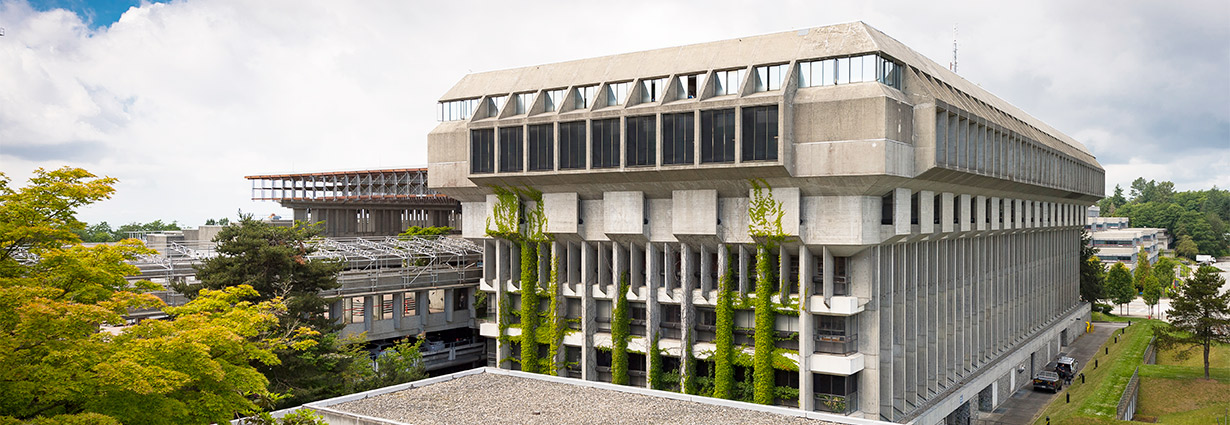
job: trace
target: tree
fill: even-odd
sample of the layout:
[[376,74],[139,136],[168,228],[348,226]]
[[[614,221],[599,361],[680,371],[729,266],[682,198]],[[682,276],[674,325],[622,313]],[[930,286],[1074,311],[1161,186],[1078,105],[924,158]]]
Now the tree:
[[1131,273],[1123,263],[1115,263],[1110,269],[1106,279],[1108,296],[1116,305],[1120,305],[1122,314],[1122,305],[1129,303],[1135,298],[1136,292],[1133,288],[1132,278]]
[[1143,292],[1147,277],[1153,276],[1152,267],[1149,258],[1148,252],[1142,247],[1137,254],[1136,265],[1133,271],[1133,283],[1137,292]]
[[1153,273],[1157,280],[1160,286],[1164,289],[1173,287],[1175,282],[1175,278],[1179,265],[1178,261],[1171,257],[1162,256],[1153,267]]
[[1080,277],[1080,291],[1081,299],[1092,304],[1105,297],[1105,267],[1096,256],[1098,249],[1092,246],[1091,240],[1091,236],[1088,231],[1082,231],[1080,255],[1081,260]]
[[1199,251],[1198,247],[1190,235],[1181,235],[1176,246],[1176,254],[1182,257],[1194,260]]
[[1142,298],[1149,308],[1150,316],[1154,316],[1154,306],[1156,306],[1164,293],[1164,289],[1155,275],[1145,276],[1144,289],[1142,292]]
[[172,285],[176,290],[191,298],[202,288],[217,289],[243,284],[252,286],[259,294],[256,300],[284,299],[288,306],[288,313],[281,318],[283,328],[292,329],[305,325],[322,332],[331,332],[338,326],[324,314],[332,303],[319,295],[321,291],[335,289],[338,285],[336,278],[343,266],[340,262],[309,257],[316,250],[307,242],[320,233],[320,228],[298,222],[290,227],[277,226],[255,219],[250,215],[243,215],[236,225],[225,227],[215,237],[217,256],[203,261],[197,268],[198,285],[178,284]]
[[[421,348],[423,340],[419,339],[413,342],[409,339],[403,339],[390,348],[381,353],[375,360],[375,368],[365,374],[371,377],[364,380],[361,391],[384,387],[423,379],[428,376],[422,361]],[[355,364],[371,368],[371,362],[356,362]]]
[[1183,346],[1188,346],[1177,354],[1179,358],[1185,358],[1197,347],[1203,348],[1205,379],[1209,379],[1209,359],[1210,349],[1213,344],[1230,344],[1230,290],[1223,293],[1218,292],[1225,283],[1225,279],[1220,276],[1220,270],[1209,265],[1198,268],[1194,276],[1181,285],[1171,301],[1169,317],[1169,323],[1156,328],[1157,338],[1157,346],[1162,349]]
[[166,308],[171,320],[149,321],[112,332],[102,331],[105,326],[123,325],[128,309],[162,307],[161,300],[141,291],[156,287],[148,282],[129,284],[126,278],[140,271],[124,261],[152,252],[135,240],[87,248],[80,245],[75,231],[84,227],[75,217],[75,209],[110,196],[115,179],[96,177],[82,169],[63,168],[55,171],[36,170],[29,186],[15,191],[7,187],[8,180],[0,172],[0,369],[5,371],[0,388],[0,422],[23,421],[38,423],[202,423],[227,421],[259,407],[247,396],[268,397],[265,378],[251,366],[250,362],[277,362],[271,351],[274,347],[304,347],[296,334],[278,335],[271,332],[277,313],[285,308],[278,299],[256,304],[240,300],[254,292],[248,287],[203,292],[198,299],[181,307]]

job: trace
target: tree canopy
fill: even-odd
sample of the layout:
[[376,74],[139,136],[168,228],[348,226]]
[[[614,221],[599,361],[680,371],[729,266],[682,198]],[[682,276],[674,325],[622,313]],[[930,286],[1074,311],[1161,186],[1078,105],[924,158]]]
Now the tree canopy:
[[1175,249],[1184,248],[1184,252],[1178,255],[1194,257],[1190,246],[1183,247],[1183,236],[1189,237],[1200,254],[1223,255],[1230,253],[1230,241],[1225,237],[1228,229],[1226,223],[1230,222],[1230,190],[1223,190],[1215,187],[1210,190],[1175,192],[1173,182],[1137,179],[1131,184],[1130,198],[1123,197],[1121,188],[1117,186],[1114,195],[1103,199],[1098,203],[1104,216],[1129,217],[1132,227],[1144,227],[1165,228],[1178,242]]
[[1115,263],[1110,269],[1107,275],[1106,282],[1107,295],[1115,304],[1120,305],[1126,304],[1132,301],[1136,297],[1136,292],[1133,287],[1131,271],[1122,263]]
[[1186,280],[1172,297],[1169,315],[1169,323],[1156,329],[1158,335],[1157,342],[1158,348],[1185,347],[1177,356],[1181,358],[1188,357],[1193,349],[1201,348],[1203,352],[1205,379],[1209,379],[1210,349],[1213,344],[1230,344],[1230,291],[1219,292],[1226,280],[1220,276],[1221,270],[1211,266],[1203,266],[1198,269],[1193,277]]
[[279,347],[307,347],[312,341],[302,339],[307,330],[281,334],[274,333],[277,315],[286,309],[278,299],[255,303],[244,300],[255,292],[245,285],[221,291],[203,291],[196,300],[181,307],[165,308],[171,319],[128,326],[123,316],[131,309],[164,306],[158,298],[143,292],[156,286],[149,282],[129,284],[126,278],[139,272],[124,261],[151,252],[136,240],[85,248],[74,231],[84,225],[75,218],[77,208],[111,196],[115,178],[98,178],[84,170],[65,167],[54,171],[36,170],[27,187],[15,190],[8,187],[8,179],[0,172],[0,369],[5,371],[0,390],[0,422],[24,421],[62,423],[220,423],[259,409],[254,400],[268,394],[265,378],[250,364],[278,362],[272,350]]
[[129,237],[129,233],[165,231],[182,230],[178,223],[174,221],[165,224],[161,219],[145,223],[141,223],[133,222],[128,224],[122,225],[114,230],[108,222],[104,221],[78,229],[74,230],[84,242],[115,242]]
[[1092,246],[1090,233],[1082,230],[1081,243],[1081,248],[1079,252],[1081,262],[1080,271],[1080,296],[1084,302],[1095,303],[1099,300],[1107,297],[1105,293],[1105,276],[1106,268],[1096,256],[1098,249]]

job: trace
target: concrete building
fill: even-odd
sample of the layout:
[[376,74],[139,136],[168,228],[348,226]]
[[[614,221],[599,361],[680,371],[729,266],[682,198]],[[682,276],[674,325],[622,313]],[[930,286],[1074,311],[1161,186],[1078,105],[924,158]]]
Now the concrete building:
[[1084,229],[1090,232],[1093,246],[1098,248],[1097,256],[1104,264],[1112,264],[1118,262],[1123,262],[1134,268],[1139,253],[1142,248],[1148,253],[1150,263],[1155,263],[1163,250],[1169,249],[1171,239],[1166,229],[1158,228],[1130,228],[1129,217],[1100,217],[1100,208],[1093,206],[1089,208]]
[[323,222],[323,236],[335,237],[396,235],[411,226],[427,227],[444,226],[460,228],[459,217],[460,210],[457,201],[428,188],[427,170],[423,168],[385,169],[245,176],[252,183],[252,199],[274,201],[293,210],[293,220],[309,222]]
[[[537,189],[559,267],[561,306],[578,329],[565,336],[559,353],[570,363],[563,374],[593,381],[609,380],[610,312],[617,280],[627,273],[632,317],[631,351],[644,353],[656,337],[667,354],[666,366],[705,373],[714,347],[714,309],[720,270],[733,269],[738,294],[752,294],[755,242],[749,234],[750,179],[763,179],[782,211],[781,229],[789,238],[775,252],[782,296],[797,301],[797,314],[777,315],[778,345],[798,368],[778,371],[776,385],[797,388],[798,400],[778,400],[779,404],[893,422],[962,423],[1002,402],[1082,331],[1090,309],[1078,300],[1078,242],[1088,206],[1103,196],[1104,172],[1082,144],[862,22],[723,41],[468,75],[441,97],[437,126],[428,136],[430,187],[461,201],[463,237],[482,242],[485,272],[479,288],[516,306],[520,256],[516,244],[486,235],[500,202],[492,186]],[[479,331],[494,343],[493,364],[514,368],[516,354],[494,323],[482,323]],[[644,355],[631,354],[632,383],[644,386]],[[751,311],[737,311],[735,328],[750,328]],[[747,344],[753,335],[738,329],[735,344]]]

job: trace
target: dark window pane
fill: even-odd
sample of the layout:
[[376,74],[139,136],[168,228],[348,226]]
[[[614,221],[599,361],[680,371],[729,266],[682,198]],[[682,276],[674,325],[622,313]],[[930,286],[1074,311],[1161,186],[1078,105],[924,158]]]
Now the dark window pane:
[[596,120],[592,121],[591,166],[595,168],[614,168],[619,167],[620,121],[617,117],[613,119]]
[[650,166],[655,165],[656,141],[656,116],[651,116],[627,117],[627,131],[626,138],[627,142],[626,159],[627,166]]
[[517,172],[524,171],[522,166],[523,150],[523,134],[522,127],[506,127],[499,129],[500,134],[499,147],[500,151],[499,158],[499,172]]
[[553,124],[543,124],[529,126],[528,143],[528,166],[530,171],[553,170],[554,160],[553,150],[554,140],[554,129]]
[[471,169],[471,173],[489,173],[494,172],[494,129],[478,129],[471,131],[470,161]]
[[664,114],[662,132],[663,143],[662,150],[662,164],[694,164],[694,114],[690,112],[674,114]]
[[722,110],[710,110],[701,112],[701,163],[727,162],[734,162],[735,134],[735,112],[732,108]]
[[586,168],[585,151],[586,153],[586,123],[583,121],[560,123],[560,169],[582,169]]
[[757,161],[766,160],[771,161],[777,159],[778,117],[778,108],[776,105],[743,108],[742,136],[743,144],[742,152],[744,161]]

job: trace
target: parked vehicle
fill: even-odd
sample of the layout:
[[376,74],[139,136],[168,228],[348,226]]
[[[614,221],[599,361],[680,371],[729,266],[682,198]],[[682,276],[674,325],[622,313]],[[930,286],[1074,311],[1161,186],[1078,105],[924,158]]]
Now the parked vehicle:
[[1033,383],[1034,389],[1048,389],[1056,393],[1063,389],[1063,381],[1057,372],[1049,371],[1044,371],[1037,374],[1033,379]]
[[1056,361],[1056,365],[1054,371],[1058,373],[1063,380],[1070,381],[1074,377],[1078,368],[1077,361],[1070,357],[1062,356]]

